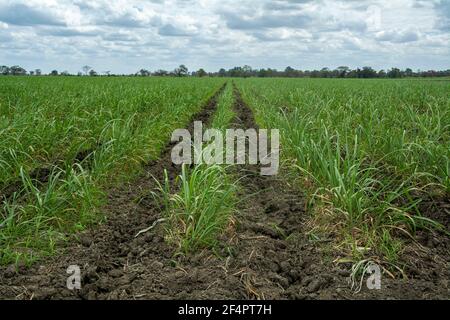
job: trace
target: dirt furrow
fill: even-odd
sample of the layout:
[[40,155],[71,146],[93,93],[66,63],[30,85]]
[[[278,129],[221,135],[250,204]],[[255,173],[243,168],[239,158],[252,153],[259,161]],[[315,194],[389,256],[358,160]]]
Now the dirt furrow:
[[[290,185],[286,179],[278,176],[261,176],[260,171],[260,165],[247,165],[239,168],[238,174],[241,178],[242,192],[241,198],[251,195],[249,199],[241,204],[238,217],[239,225],[237,230],[238,240],[236,247],[239,252],[240,262],[239,268],[245,285],[247,298],[270,299],[300,299],[337,298],[337,291],[328,289],[335,279],[333,275],[321,261],[322,254],[316,251],[315,247],[311,245],[307,238],[304,225],[305,217],[305,205],[303,196],[299,190]],[[243,101],[237,87],[234,88],[235,101],[234,108],[237,115],[234,126],[241,129],[258,128],[251,110]]]

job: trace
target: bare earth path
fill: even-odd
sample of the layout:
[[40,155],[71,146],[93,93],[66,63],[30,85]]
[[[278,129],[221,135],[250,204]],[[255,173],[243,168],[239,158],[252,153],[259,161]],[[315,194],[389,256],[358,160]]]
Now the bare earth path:
[[[169,144],[159,160],[146,166],[144,175],[134,182],[110,191],[106,210],[108,219],[105,224],[79,235],[77,240],[67,246],[62,254],[36,264],[30,269],[21,268],[16,272],[10,268],[0,268],[0,298],[37,299],[276,299],[324,299],[387,298],[429,297],[448,298],[448,287],[442,286],[443,282],[434,283],[430,281],[407,283],[385,279],[386,286],[380,292],[364,291],[359,295],[353,296],[347,284],[348,271],[337,267],[306,238],[305,207],[302,195],[283,178],[260,176],[259,166],[249,166],[237,167],[236,175],[241,178],[241,196],[249,199],[240,202],[235,224],[223,237],[222,246],[213,253],[208,250],[188,257],[174,256],[173,249],[164,242],[164,232],[160,225],[136,238],[137,232],[150,226],[161,217],[161,212],[149,194],[156,186],[152,176],[162,179],[164,169],[168,170],[171,181],[181,169],[171,164]],[[234,108],[237,115],[233,125],[237,128],[257,128],[252,111],[244,104],[236,87]],[[69,265],[80,265],[82,275],[82,290],[74,291],[66,289],[66,270]],[[208,123],[216,108],[219,91],[194,119]]]

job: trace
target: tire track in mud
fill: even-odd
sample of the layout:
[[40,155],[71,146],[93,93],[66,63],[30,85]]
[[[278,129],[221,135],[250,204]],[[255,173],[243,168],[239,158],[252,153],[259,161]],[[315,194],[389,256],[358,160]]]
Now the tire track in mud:
[[[260,174],[261,164],[241,167],[238,173],[242,187],[242,197],[252,195],[241,207],[239,212],[238,242],[235,246],[239,249],[241,282],[245,285],[245,298],[268,299],[299,299],[338,298],[335,287],[336,278],[322,262],[322,256],[308,240],[305,230],[305,205],[304,198],[300,191],[289,184],[285,177],[271,176],[264,176]],[[234,110],[236,114],[235,128],[245,130],[251,128],[258,129],[252,110],[244,102],[238,89],[234,85]],[[341,275],[346,271],[340,269]]]

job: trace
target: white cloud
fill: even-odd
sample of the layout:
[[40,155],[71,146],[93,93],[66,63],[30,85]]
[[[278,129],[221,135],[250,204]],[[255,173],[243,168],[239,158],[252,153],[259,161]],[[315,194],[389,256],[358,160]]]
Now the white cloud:
[[390,42],[397,43],[402,43],[413,42],[419,40],[419,36],[418,32],[410,30],[390,30],[388,31],[383,31],[376,33],[375,37],[377,40]]
[[[262,0],[151,0],[146,1],[130,0],[18,0],[14,1],[0,0],[0,64],[14,64],[21,63],[27,68],[59,68],[77,72],[80,65],[87,63],[101,69],[130,73],[144,67],[149,69],[172,68],[183,62],[192,68],[204,67],[210,70],[247,64],[257,67],[283,68],[288,65],[304,69],[331,67],[343,64],[351,66],[371,65],[376,68],[386,68],[386,60],[400,67],[414,60],[413,68],[449,68],[448,64],[450,29],[450,5],[448,0]],[[433,55],[433,59],[423,59],[428,55]]]

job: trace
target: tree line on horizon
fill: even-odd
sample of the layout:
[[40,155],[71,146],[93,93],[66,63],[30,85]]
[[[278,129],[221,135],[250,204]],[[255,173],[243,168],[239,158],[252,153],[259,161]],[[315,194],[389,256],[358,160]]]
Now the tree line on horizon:
[[[152,72],[146,69],[141,69],[135,73],[131,74],[114,74],[109,71],[97,72],[91,67],[86,65],[76,74],[72,74],[67,71],[58,72],[57,70],[53,70],[49,73],[44,75],[54,76],[136,76],[147,77],[151,76],[194,77],[237,77],[246,78],[253,77],[268,78],[275,77],[298,78],[392,78],[415,77],[450,77],[450,69],[446,70],[432,70],[424,71],[420,70],[414,71],[410,68],[402,70],[398,68],[392,68],[388,70],[376,70],[371,67],[367,67],[352,69],[346,66],[341,66],[335,69],[323,68],[320,70],[298,70],[289,66],[282,71],[275,69],[254,69],[247,65],[241,67],[237,67],[227,70],[223,68],[216,72],[207,72],[202,68],[196,71],[190,72],[185,65],[181,65],[177,68],[171,71],[160,69]],[[27,76],[40,76],[45,74],[39,69],[28,71],[17,65],[9,67],[7,66],[0,66],[0,75]]]

